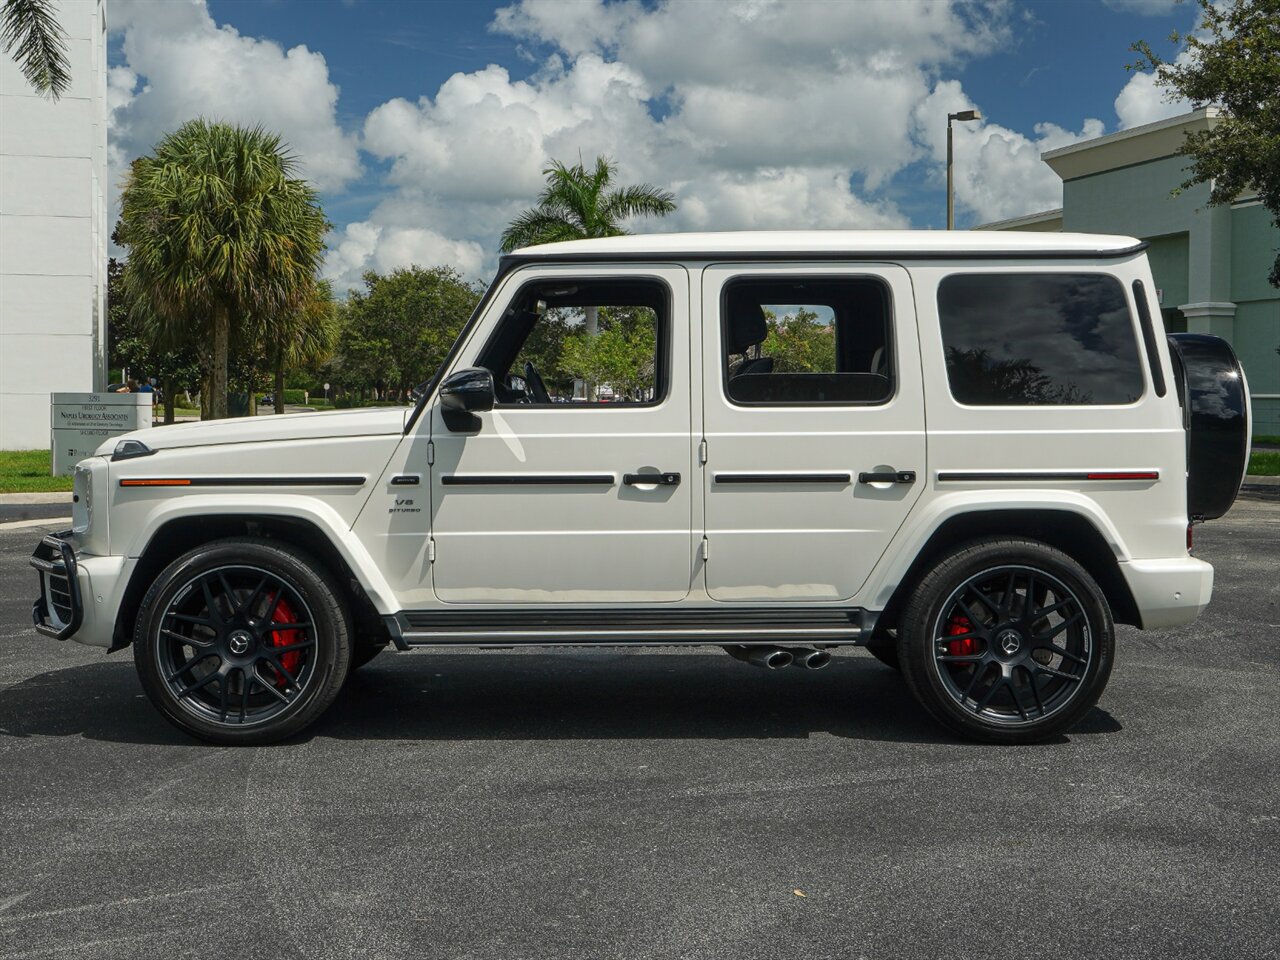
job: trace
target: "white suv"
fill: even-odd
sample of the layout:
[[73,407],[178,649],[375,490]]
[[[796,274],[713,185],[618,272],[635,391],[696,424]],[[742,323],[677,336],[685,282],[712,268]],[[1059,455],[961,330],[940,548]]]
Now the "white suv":
[[[132,644],[143,687],[164,716],[192,734],[221,743],[263,743],[300,731],[332,703],[348,673],[385,648],[716,644],[751,665],[820,668],[837,645],[863,645],[901,671],[925,709],[956,732],[1002,743],[1040,740],[1070,727],[1099,698],[1112,667],[1114,621],[1155,629],[1191,622],[1209,603],[1213,568],[1190,555],[1191,521],[1222,515],[1237,494],[1248,448],[1248,390],[1231,349],[1213,337],[1165,338],[1143,243],[1125,237],[1031,234],[801,232],[638,236],[547,245],[509,255],[418,406],[169,426],[115,441],[76,467],[73,530],[44,539],[32,560],[41,577],[33,618],[42,633],[118,650]],[[586,388],[558,366],[552,336],[569,336],[601,371]]]

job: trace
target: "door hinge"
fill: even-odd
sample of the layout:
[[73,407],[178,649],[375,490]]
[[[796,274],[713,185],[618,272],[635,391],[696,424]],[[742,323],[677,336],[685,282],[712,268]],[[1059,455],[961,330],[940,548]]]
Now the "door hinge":
[[701,439],[698,450],[699,452],[699,462],[705,465],[708,461],[708,444],[706,439]]
[[704,561],[709,560],[709,543],[708,539],[704,537],[701,544],[701,556]]
[[427,462],[429,466],[433,466],[435,461],[435,453],[433,441],[428,441],[427,446]]
[[436,548],[434,538],[429,538],[428,543],[428,559],[429,563],[434,563],[436,556]]

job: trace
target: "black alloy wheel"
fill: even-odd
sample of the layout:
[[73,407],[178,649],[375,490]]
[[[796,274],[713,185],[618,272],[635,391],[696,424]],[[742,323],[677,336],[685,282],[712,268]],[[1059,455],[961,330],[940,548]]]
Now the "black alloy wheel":
[[909,684],[926,709],[946,725],[969,736],[999,742],[1034,742],[1057,734],[1076,722],[1098,699],[1109,675],[1113,656],[1114,628],[1106,601],[1093,579],[1069,556],[1036,541],[990,540],[968,545],[942,561],[923,581],[904,615],[898,655]]
[[347,619],[341,595],[316,560],[289,547],[264,540],[244,538],[210,543],[179,558],[162,573],[142,603],[135,633],[135,661],[146,692],[167,718],[191,734],[220,743],[266,743],[291,735],[310,723],[331,703],[346,676],[350,659]]

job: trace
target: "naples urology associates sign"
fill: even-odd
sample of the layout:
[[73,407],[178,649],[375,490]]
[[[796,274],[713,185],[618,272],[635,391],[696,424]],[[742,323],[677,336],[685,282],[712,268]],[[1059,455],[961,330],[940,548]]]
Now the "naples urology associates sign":
[[152,426],[152,393],[52,393],[51,412],[53,474],[70,475],[78,461],[92,455],[102,443],[113,437]]

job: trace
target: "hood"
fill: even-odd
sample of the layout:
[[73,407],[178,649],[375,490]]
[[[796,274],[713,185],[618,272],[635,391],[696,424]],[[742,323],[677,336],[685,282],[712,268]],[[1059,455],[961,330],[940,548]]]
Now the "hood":
[[410,411],[410,407],[376,407],[326,412],[276,415],[174,424],[136,431],[109,439],[97,449],[96,455],[110,455],[121,438],[136,439],[156,450],[239,443],[277,442],[341,437],[401,434]]

